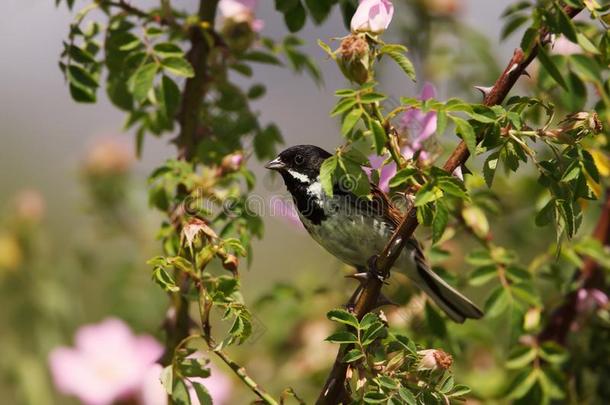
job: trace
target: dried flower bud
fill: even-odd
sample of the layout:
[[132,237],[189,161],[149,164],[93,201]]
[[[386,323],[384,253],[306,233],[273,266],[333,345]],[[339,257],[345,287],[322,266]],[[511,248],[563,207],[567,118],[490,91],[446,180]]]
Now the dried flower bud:
[[344,75],[351,81],[361,84],[366,83],[370,78],[370,65],[369,54],[370,48],[364,34],[351,34],[343,39],[338,51],[339,57],[337,60],[339,66]]
[[237,274],[238,270],[239,262],[239,260],[236,255],[228,254],[223,261],[223,268],[230,271],[234,274]]
[[189,219],[188,223],[183,227],[182,234],[188,246],[192,246],[196,240],[197,236],[202,232],[208,239],[214,239],[218,237],[214,230],[209,227],[204,221],[198,218],[194,217],[194,218]]
[[433,370],[431,371],[440,370],[446,370],[450,368],[453,362],[452,356],[442,350],[438,349],[427,349],[418,351],[418,355],[421,357],[420,362],[418,366],[418,370],[422,371],[427,370]]
[[572,144],[580,140],[590,134],[598,134],[603,130],[603,126],[596,112],[579,112],[570,114],[563,120],[559,124],[559,128],[553,130],[545,131],[542,135],[554,138],[558,143]]

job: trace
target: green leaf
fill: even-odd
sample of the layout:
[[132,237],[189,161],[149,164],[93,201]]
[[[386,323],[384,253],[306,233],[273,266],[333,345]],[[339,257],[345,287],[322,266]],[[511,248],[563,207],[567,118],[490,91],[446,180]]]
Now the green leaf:
[[360,108],[356,108],[352,110],[344,117],[341,130],[342,135],[345,136],[349,133],[360,119],[364,111]]
[[476,148],[477,142],[476,135],[473,128],[469,122],[459,117],[454,116],[450,116],[456,126],[456,130],[466,144],[471,155],[474,156],[476,155]]
[[184,55],[184,51],[177,45],[173,43],[169,42],[156,43],[153,48],[154,52],[162,58],[173,57],[180,57]]
[[173,382],[172,392],[171,396],[174,404],[177,405],[190,405],[191,403],[188,389],[184,381],[180,379],[176,378]]
[[518,373],[509,385],[507,392],[508,397],[513,399],[517,399],[523,397],[533,386],[537,380],[537,373],[536,369],[524,369]]
[[509,369],[521,369],[532,362],[533,362],[537,355],[536,351],[533,347],[527,346],[518,346],[512,350],[507,361],[505,365]]
[[195,381],[191,381],[191,384],[196,394],[200,404],[203,405],[213,405],[213,401],[211,395],[207,389],[204,385]]
[[498,286],[492,293],[486,301],[485,306],[485,313],[487,318],[493,318],[500,315],[502,313],[507,309],[511,301],[510,294],[502,286]]
[[558,19],[558,23],[557,25],[562,33],[564,34],[566,38],[573,42],[577,42],[577,33],[576,28],[573,23],[571,18],[569,18],[561,6],[557,3],[553,3],[555,7],[556,13]]
[[547,52],[543,47],[540,47],[538,53],[538,59],[542,65],[545,69],[551,76],[564,90],[568,91],[568,87],[566,83],[559,70]]
[[128,80],[128,87],[133,96],[137,101],[141,102],[146,99],[148,93],[152,88],[154,80],[158,67],[156,63],[151,63],[140,66]]
[[290,32],[297,32],[303,28],[305,24],[306,20],[306,11],[302,4],[297,0],[297,5],[288,11],[284,13],[284,21]]
[[352,314],[344,310],[340,309],[336,309],[328,312],[327,317],[329,320],[348,325],[358,329],[359,323],[356,317]]
[[436,202],[436,210],[433,218],[432,225],[432,232],[433,244],[439,241],[443,235],[449,219],[449,212],[445,204],[440,201]]
[[93,76],[93,75],[79,65],[69,65],[67,71],[67,75],[69,82],[77,86],[87,89],[96,89],[99,85],[97,81]]
[[245,54],[240,57],[241,60],[249,61],[254,62],[273,65],[282,65],[282,62],[274,55],[270,53],[256,50],[252,50]]
[[364,354],[358,349],[352,349],[343,357],[342,361],[345,363],[350,363],[358,360],[364,357]]
[[189,62],[185,59],[181,57],[170,57],[163,59],[161,63],[164,69],[175,75],[188,78],[194,77],[195,74],[193,68]]
[[172,79],[167,76],[163,75],[161,82],[163,98],[162,102],[164,110],[166,115],[169,119],[173,119],[178,110],[180,102],[181,94],[180,90],[176,84]]
[[320,171],[320,180],[322,184],[323,189],[328,196],[333,196],[333,189],[334,184],[333,179],[335,171],[337,168],[338,160],[336,156],[332,156],[325,160],[322,165]]
[[494,179],[497,167],[499,155],[499,150],[490,154],[486,159],[483,166],[483,175],[486,183],[489,188],[491,188],[493,183],[493,179]]
[[356,336],[352,333],[347,331],[342,331],[335,333],[325,339],[327,341],[333,343],[345,344],[346,343],[356,343],[358,340]]
[[385,54],[392,58],[412,81],[416,82],[416,75],[414,67],[412,63],[402,52],[395,50],[395,48],[391,48],[391,45],[386,45],[381,48],[380,53]]
[[417,401],[414,395],[411,391],[404,387],[400,387],[398,392],[401,399],[405,404],[410,405],[416,405]]
[[386,132],[382,125],[375,119],[370,119],[371,130],[372,130],[375,149],[377,154],[381,154],[388,140]]
[[417,207],[422,206],[433,201],[437,200],[443,196],[443,191],[432,183],[427,183],[417,192],[414,205]]
[[485,284],[493,279],[497,277],[497,269],[496,265],[486,265],[476,269],[470,274],[469,279],[469,283],[474,286],[479,286]]
[[399,170],[389,182],[389,187],[394,188],[400,186],[400,185],[408,182],[419,170],[414,167],[406,167],[406,168]]

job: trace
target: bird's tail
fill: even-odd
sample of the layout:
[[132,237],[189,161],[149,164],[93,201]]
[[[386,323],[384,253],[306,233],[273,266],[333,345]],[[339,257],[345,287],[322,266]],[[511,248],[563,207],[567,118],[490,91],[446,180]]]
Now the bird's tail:
[[415,263],[416,274],[409,274],[415,283],[455,322],[462,323],[468,318],[475,319],[481,318],[484,314],[478,307],[467,298],[448,284],[444,280],[431,270],[417,241],[413,240],[414,247],[410,252]]

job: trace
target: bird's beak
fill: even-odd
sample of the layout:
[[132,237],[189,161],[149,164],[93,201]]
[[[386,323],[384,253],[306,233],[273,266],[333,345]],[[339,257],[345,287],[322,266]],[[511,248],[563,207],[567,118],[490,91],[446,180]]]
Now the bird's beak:
[[271,170],[280,170],[285,168],[286,166],[280,159],[279,157],[278,157],[273,160],[269,161],[264,167]]

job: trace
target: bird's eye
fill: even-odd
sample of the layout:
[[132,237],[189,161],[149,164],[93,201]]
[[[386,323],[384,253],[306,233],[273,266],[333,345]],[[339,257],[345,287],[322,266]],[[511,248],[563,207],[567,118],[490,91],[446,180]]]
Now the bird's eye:
[[298,165],[300,165],[304,163],[304,157],[302,155],[298,154],[294,157],[294,162]]

